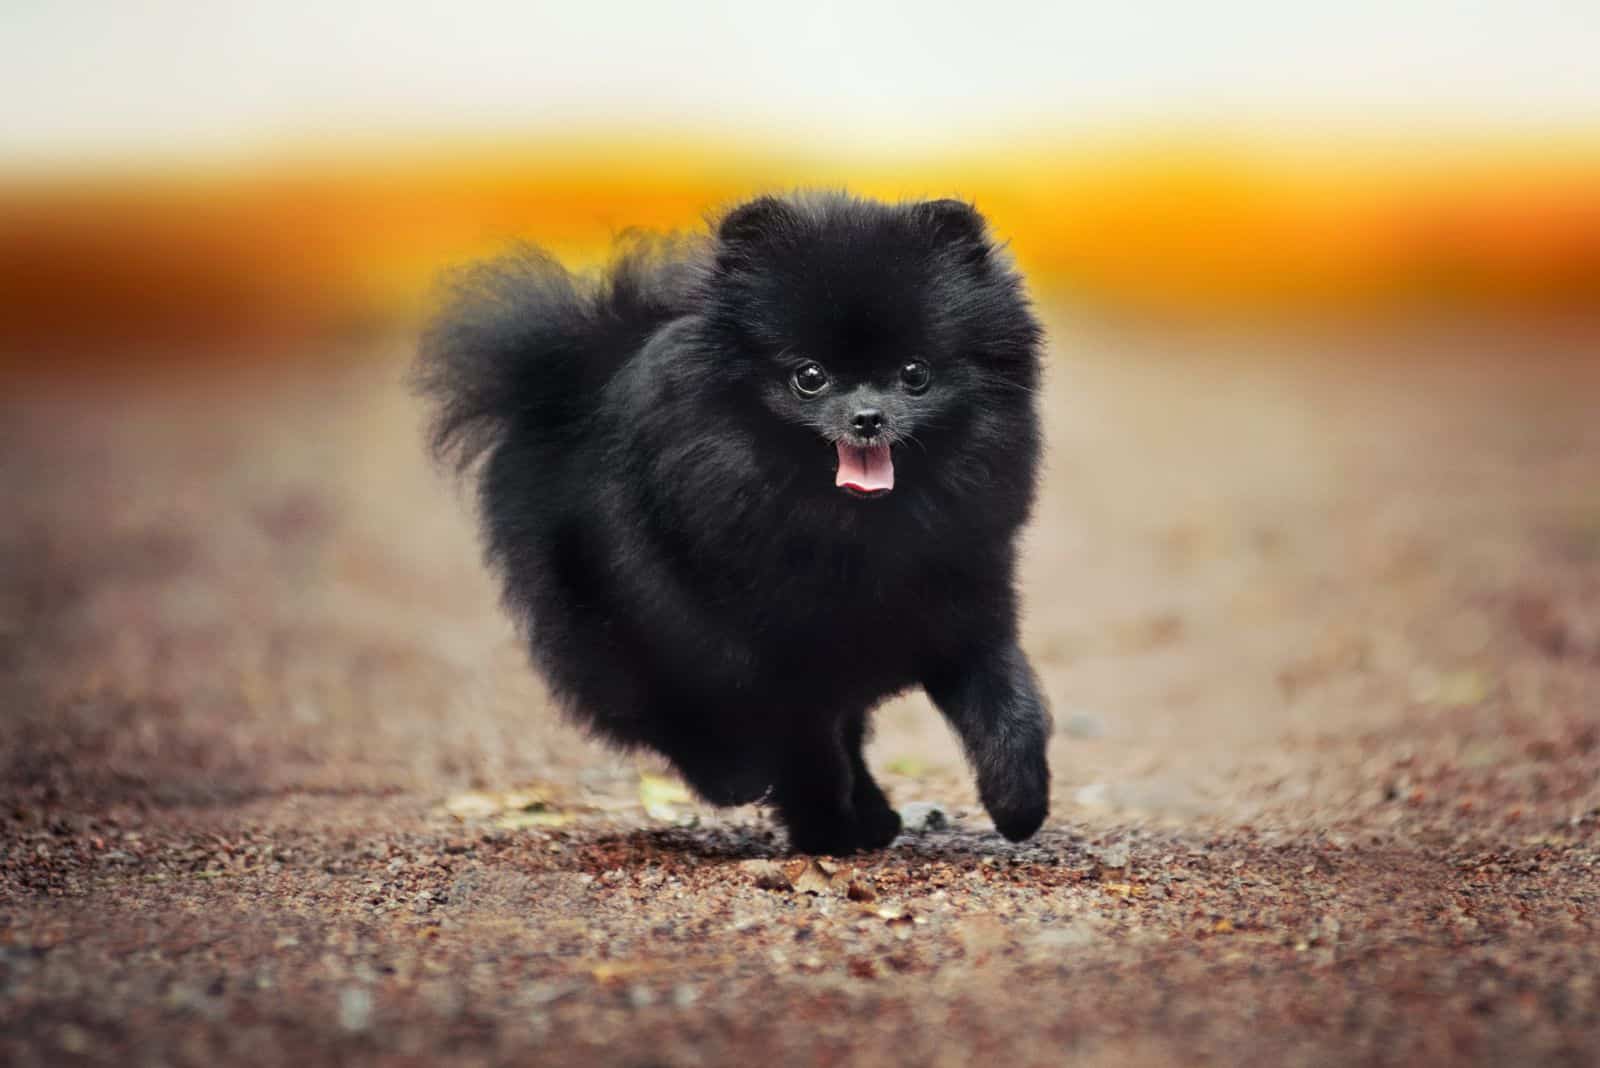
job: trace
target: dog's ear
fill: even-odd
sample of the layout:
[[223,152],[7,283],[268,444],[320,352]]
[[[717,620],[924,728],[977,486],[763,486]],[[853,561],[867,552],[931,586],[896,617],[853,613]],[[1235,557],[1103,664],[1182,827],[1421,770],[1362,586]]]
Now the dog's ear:
[[988,256],[990,248],[985,221],[971,204],[955,199],[940,199],[917,204],[912,208],[913,216],[929,235],[935,246],[956,249],[963,259],[973,263],[980,262]]
[[718,227],[718,240],[725,249],[749,245],[770,237],[787,228],[794,220],[788,205],[774,196],[763,196],[738,206],[723,217]]

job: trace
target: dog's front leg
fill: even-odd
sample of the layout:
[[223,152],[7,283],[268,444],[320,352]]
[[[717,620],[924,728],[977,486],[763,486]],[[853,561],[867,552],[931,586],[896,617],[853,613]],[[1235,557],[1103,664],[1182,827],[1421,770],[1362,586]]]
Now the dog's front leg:
[[934,673],[925,683],[929,695],[958,733],[976,774],[981,800],[1001,834],[1013,841],[1025,840],[1037,831],[1049,811],[1049,775],[1047,747],[1051,731],[1051,720],[1034,674],[1019,646],[1012,640],[971,652]]

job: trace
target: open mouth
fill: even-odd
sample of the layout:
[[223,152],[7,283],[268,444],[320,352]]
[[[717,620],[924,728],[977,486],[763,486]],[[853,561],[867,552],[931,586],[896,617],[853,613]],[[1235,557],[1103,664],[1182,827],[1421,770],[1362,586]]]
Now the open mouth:
[[838,463],[836,486],[855,496],[876,497],[889,493],[894,488],[894,468],[890,445],[859,446],[837,441]]

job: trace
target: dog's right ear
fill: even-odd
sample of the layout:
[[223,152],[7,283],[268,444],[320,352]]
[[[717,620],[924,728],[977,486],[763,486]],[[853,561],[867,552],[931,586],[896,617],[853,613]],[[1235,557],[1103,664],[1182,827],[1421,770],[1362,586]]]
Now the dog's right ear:
[[794,218],[788,205],[774,196],[763,196],[738,206],[723,217],[718,227],[719,261],[725,265],[753,246],[770,239],[791,226]]
[[957,199],[941,199],[917,204],[912,210],[915,218],[923,225],[936,245],[954,250],[967,262],[976,264],[985,261],[991,250],[985,221],[972,204]]

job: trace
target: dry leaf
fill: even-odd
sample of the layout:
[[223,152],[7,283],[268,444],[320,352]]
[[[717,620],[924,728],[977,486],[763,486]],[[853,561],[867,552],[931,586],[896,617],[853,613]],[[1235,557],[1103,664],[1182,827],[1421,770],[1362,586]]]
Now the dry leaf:
[[502,809],[496,797],[482,791],[470,791],[448,799],[444,807],[447,813],[460,819],[481,818],[493,815]]
[[919,778],[925,775],[928,769],[924,762],[914,756],[904,755],[891,759],[885,766],[885,770],[890,773],[910,777]]
[[862,877],[854,877],[849,879],[845,894],[849,900],[865,903],[870,903],[876,900],[876,892],[870,881]]
[[824,861],[811,857],[797,876],[793,877],[794,889],[798,892],[821,895],[836,891],[846,891],[850,880],[849,875]]
[[590,969],[591,974],[598,983],[607,984],[630,978],[650,970],[650,966],[637,961],[624,961],[598,963]]
[[572,813],[555,811],[513,811],[498,817],[494,822],[495,827],[505,830],[521,830],[533,828],[544,828],[564,826],[571,823],[575,818]]
[[921,925],[927,922],[925,918],[916,915],[909,909],[902,906],[887,906],[877,910],[877,915],[884,919],[886,925],[898,940],[905,941],[911,937],[914,925]]
[[444,813],[461,820],[486,818],[507,812],[538,812],[554,808],[554,789],[544,784],[533,783],[521,785],[502,791],[472,790],[456,795],[445,802]]
[[531,783],[517,786],[502,791],[472,790],[450,797],[443,806],[443,813],[459,821],[491,819],[496,828],[513,831],[564,826],[576,819],[575,812],[559,810],[555,804],[556,788],[543,783]]
[[654,819],[670,821],[676,821],[681,815],[675,806],[691,804],[693,799],[688,789],[678,779],[649,773],[641,773],[638,794],[647,815]]
[[765,860],[748,861],[742,866],[752,875],[755,886],[760,889],[789,891],[794,889],[793,882],[783,868],[771,861]]
[[552,807],[553,803],[549,792],[541,788],[525,786],[507,791],[500,795],[501,806],[507,810],[527,812],[544,810]]

